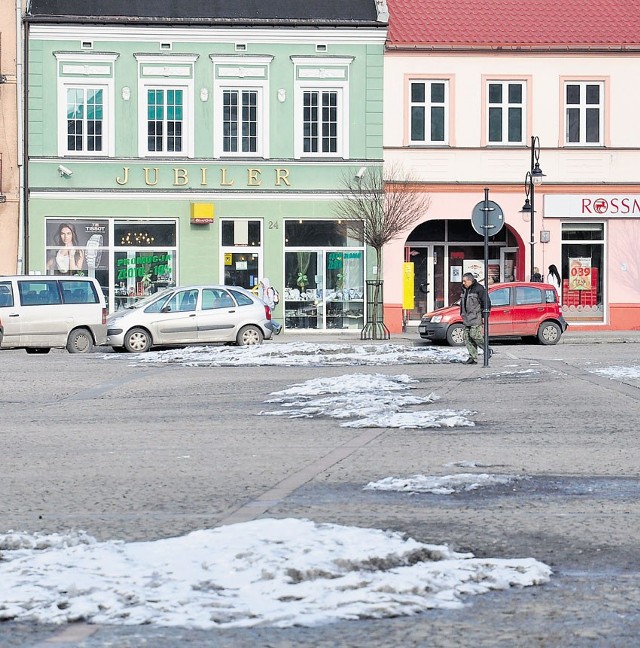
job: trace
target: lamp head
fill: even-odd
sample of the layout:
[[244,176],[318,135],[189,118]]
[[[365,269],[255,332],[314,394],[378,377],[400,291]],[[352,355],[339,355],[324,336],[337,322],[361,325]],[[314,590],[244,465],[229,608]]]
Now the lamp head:
[[538,163],[537,160],[531,173],[531,179],[533,184],[537,186],[541,185],[545,175],[542,171]]

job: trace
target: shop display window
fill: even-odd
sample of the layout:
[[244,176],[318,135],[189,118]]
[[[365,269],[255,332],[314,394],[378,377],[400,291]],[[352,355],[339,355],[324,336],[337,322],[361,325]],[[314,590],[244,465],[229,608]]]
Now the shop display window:
[[563,314],[567,320],[575,322],[595,322],[604,321],[603,277],[604,227],[603,223],[567,223],[562,225],[562,280],[561,297]]
[[[285,325],[289,328],[324,329],[361,329],[364,325],[364,248],[352,229],[337,221],[292,221],[285,224],[286,240],[284,302]],[[291,249],[304,243],[306,249]],[[317,249],[309,250],[309,245],[317,245]]]
[[117,221],[113,219],[46,219],[46,273],[52,275],[81,275],[94,277],[99,281],[111,312],[124,307],[163,288],[175,285],[176,249],[176,221],[163,222]]

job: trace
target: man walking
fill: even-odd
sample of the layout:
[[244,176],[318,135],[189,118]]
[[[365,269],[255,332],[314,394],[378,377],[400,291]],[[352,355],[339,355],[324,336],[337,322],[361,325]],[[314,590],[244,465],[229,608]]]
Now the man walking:
[[[483,311],[490,311],[491,305],[488,294],[484,286],[477,282],[472,273],[465,273],[462,278],[463,289],[461,294],[460,311],[464,326],[464,341],[470,357],[464,363],[469,364],[476,364],[478,357],[478,348],[484,347],[483,322]],[[492,352],[489,348],[489,358]]]

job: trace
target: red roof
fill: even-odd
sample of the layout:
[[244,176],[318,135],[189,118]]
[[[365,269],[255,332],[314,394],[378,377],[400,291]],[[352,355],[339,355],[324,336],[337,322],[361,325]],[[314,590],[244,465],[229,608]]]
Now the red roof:
[[640,2],[636,0],[387,0],[389,15],[388,47],[478,48],[483,47],[498,47],[534,49],[599,49],[640,48]]

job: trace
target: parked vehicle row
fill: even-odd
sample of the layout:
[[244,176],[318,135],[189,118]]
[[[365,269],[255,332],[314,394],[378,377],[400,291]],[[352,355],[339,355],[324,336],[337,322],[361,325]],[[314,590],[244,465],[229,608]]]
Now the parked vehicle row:
[[272,336],[271,309],[248,290],[233,286],[191,286],[166,288],[108,316],[104,295],[96,279],[82,276],[53,276],[27,275],[0,277],[0,349],[23,348],[29,353],[48,353],[51,348],[65,348],[72,353],[87,353],[98,345],[112,345],[116,351],[143,352],[155,347],[222,342],[244,345],[259,344]]
[[[497,283],[488,288],[492,306],[489,318],[489,338],[532,338],[545,345],[557,344],[568,325],[561,312],[557,291],[552,285],[543,283],[521,282]],[[464,345],[462,318],[460,314],[460,305],[457,301],[454,305],[438,309],[423,316],[417,330],[421,338],[437,342],[446,342],[454,347]]]
[[[24,348],[29,353],[46,353],[53,347],[67,348],[70,353],[87,353],[97,345],[109,344],[117,351],[144,352],[154,347],[217,343],[234,343],[240,345],[261,344],[264,339],[271,339],[273,331],[270,308],[250,291],[234,286],[210,285],[166,288],[108,316],[104,297],[98,281],[90,277],[29,275],[24,276],[0,277],[0,348]],[[494,338],[533,338],[544,344],[557,344],[568,325],[561,313],[557,292],[552,285],[541,283],[512,282],[489,286],[489,293],[492,305],[489,321],[489,337]],[[423,315],[418,330],[420,337],[433,341],[444,341],[453,346],[463,345],[463,327],[458,303]]]

